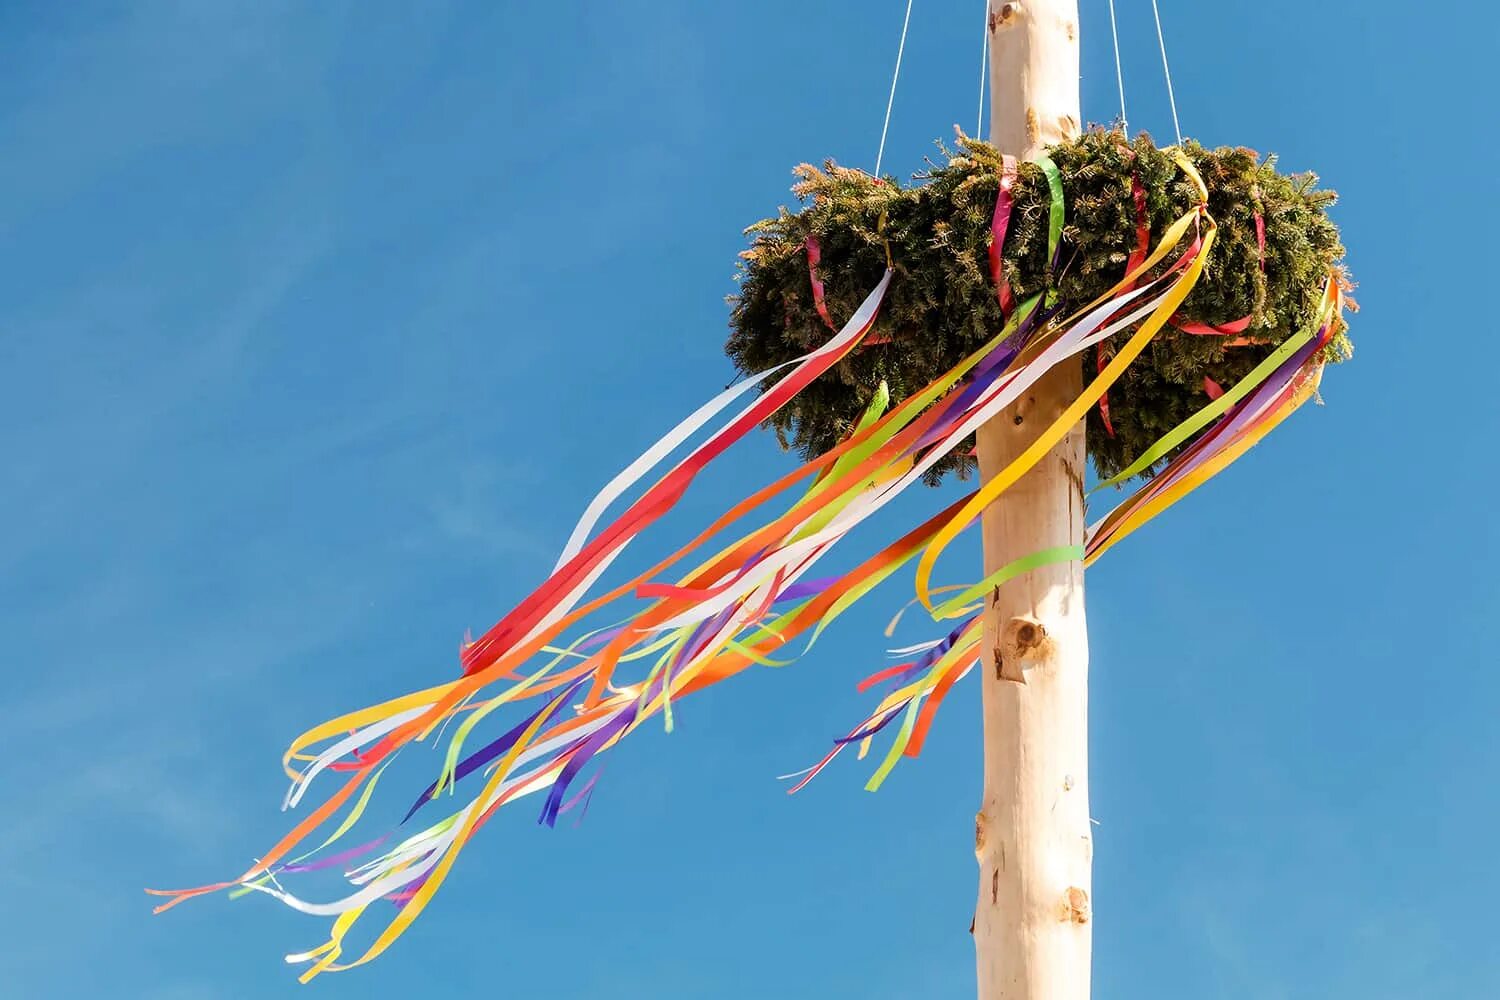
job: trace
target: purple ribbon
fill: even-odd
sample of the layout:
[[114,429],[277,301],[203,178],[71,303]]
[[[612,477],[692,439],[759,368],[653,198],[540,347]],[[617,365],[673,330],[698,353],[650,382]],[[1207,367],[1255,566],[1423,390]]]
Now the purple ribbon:
[[634,723],[639,709],[639,702],[632,700],[628,706],[583,742],[571,755],[551,789],[538,820],[539,824],[554,828],[566,794],[566,790],[589,760],[613,738]]
[[[501,756],[513,747],[522,734],[544,713],[555,714],[563,707],[569,697],[581,687],[587,678],[574,682],[563,697],[550,706],[545,706],[521,721],[515,727],[460,762],[454,772],[453,780],[454,784]],[[435,779],[415,801],[402,821],[403,825],[420,809],[433,799],[438,784]]]
[[350,848],[313,862],[288,864],[279,868],[277,873],[296,873],[320,870],[336,866],[344,862],[371,852],[389,839],[392,834],[388,833],[375,840],[359,846]]

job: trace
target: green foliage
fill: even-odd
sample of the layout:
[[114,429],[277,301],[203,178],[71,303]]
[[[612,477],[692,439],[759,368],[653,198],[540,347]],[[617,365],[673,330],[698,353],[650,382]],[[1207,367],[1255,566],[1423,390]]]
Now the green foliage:
[[[832,336],[814,308],[805,249],[807,236],[818,237],[828,310],[837,324],[845,321],[883,274],[888,243],[896,272],[875,329],[890,342],[862,346],[793,400],[771,422],[783,443],[811,458],[828,450],[845,436],[882,380],[898,400],[926,385],[1000,330],[1001,316],[988,264],[990,230],[1002,161],[994,147],[959,134],[958,147],[907,186],[848,168],[799,166],[794,190],[805,206],[751,226],[726,350],[742,373],[757,372],[807,352]],[[1096,407],[1089,416],[1088,447],[1101,476],[1114,475],[1156,439],[1206,404],[1205,375],[1227,388],[1248,372],[1280,342],[1312,322],[1326,277],[1344,256],[1337,229],[1325,213],[1335,195],[1317,189],[1314,175],[1283,175],[1248,149],[1209,150],[1189,142],[1183,150],[1202,174],[1210,192],[1209,211],[1220,227],[1203,276],[1180,310],[1182,320],[1219,326],[1252,314],[1248,346],[1227,346],[1231,338],[1191,335],[1167,326],[1109,391],[1113,438],[1106,433]],[[1177,165],[1144,135],[1130,142],[1118,132],[1095,130],[1048,151],[1062,174],[1067,218],[1059,273],[1049,274],[1047,255],[1048,188],[1040,167],[1021,164],[1004,254],[1005,270],[1018,300],[1053,284],[1069,312],[1103,294],[1121,277],[1137,236],[1131,177],[1142,180],[1153,241],[1196,202],[1196,190]],[[974,463],[958,450],[933,469],[932,482],[951,470],[965,477]],[[1265,224],[1265,268],[1261,269],[1255,221],[1258,210]],[[1342,329],[1328,351],[1333,361],[1349,355]],[[1090,380],[1097,369],[1093,350],[1081,361]]]

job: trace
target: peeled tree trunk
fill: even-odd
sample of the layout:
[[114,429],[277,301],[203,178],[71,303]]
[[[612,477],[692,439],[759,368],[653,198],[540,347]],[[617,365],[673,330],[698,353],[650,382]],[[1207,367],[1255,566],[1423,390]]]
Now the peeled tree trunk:
[[[1092,835],[1088,804],[1087,701],[1087,643],[1081,562],[1043,566],[1013,579],[993,592],[985,615],[987,666],[983,675],[984,787],[975,829],[980,888],[973,926],[980,1000],[1086,1000],[1090,993]],[[991,141],[1001,150],[1025,159],[1078,134],[1080,118],[1077,0],[990,1]],[[1038,550],[1084,543],[1085,432],[1082,422],[981,517],[985,574]],[[981,476],[990,478],[1016,458],[1082,391],[1082,362],[1071,359],[1058,366],[1007,411],[979,430],[977,450]]]

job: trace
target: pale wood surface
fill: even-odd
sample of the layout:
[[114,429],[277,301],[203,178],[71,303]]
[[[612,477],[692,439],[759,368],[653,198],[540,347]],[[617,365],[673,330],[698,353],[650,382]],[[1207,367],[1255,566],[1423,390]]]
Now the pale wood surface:
[[[1087,1000],[1090,993],[1092,831],[1088,807],[1087,744],[1087,647],[1082,566],[1077,562],[1036,569],[998,588],[986,612],[986,666],[983,673],[984,789],[976,826],[979,890],[974,930],[980,1000]],[[1003,151],[1025,158],[1058,141],[1076,136],[1079,124],[1077,0],[991,0],[991,140]],[[1084,542],[1085,432],[1081,424],[981,517],[985,573],[1040,549]],[[980,475],[992,477],[1031,442],[1082,390],[1081,364],[1067,361],[978,433]]]

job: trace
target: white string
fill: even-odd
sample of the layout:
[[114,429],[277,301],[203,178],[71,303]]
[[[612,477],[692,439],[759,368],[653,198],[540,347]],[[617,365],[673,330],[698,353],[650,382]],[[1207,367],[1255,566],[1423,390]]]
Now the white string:
[[879,177],[883,158],[883,154],[902,62],[912,8],[914,0],[908,0],[888,101],[875,167],[874,176]]
[[1128,139],[1129,133],[1120,54],[1114,0],[1109,0],[1109,9],[1118,89],[1120,101],[1122,131]]
[[1182,138],[1167,54],[1157,0],[1152,0],[1153,9],[1158,37],[1173,120],[1177,143],[1181,146]]
[[988,80],[988,45],[989,23],[989,0],[984,0],[984,9],[985,17],[982,35],[982,52],[981,50],[978,114],[975,136],[981,138],[985,136],[984,125],[984,106]]

